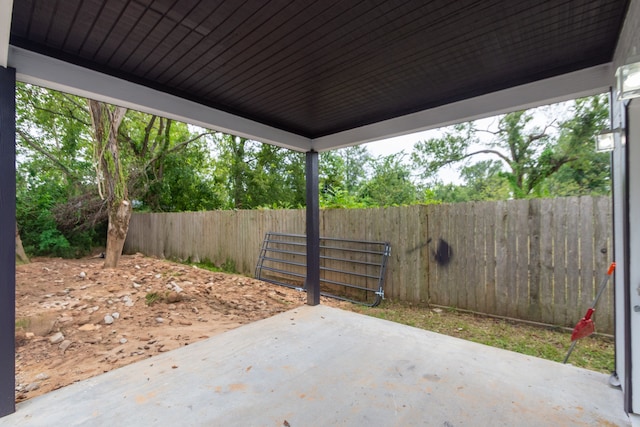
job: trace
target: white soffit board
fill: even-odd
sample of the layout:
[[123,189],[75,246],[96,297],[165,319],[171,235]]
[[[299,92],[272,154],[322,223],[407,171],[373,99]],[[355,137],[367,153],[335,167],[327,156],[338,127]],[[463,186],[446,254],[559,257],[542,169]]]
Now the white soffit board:
[[[628,63],[637,61],[640,56],[640,2],[636,1],[630,2],[623,26],[619,36],[613,60],[615,68]],[[614,76],[612,75],[610,80],[614,81]]]
[[0,0],[0,66],[6,68],[8,64],[8,56],[10,35],[10,31],[12,14],[13,0]]
[[206,106],[175,96],[62,61],[13,46],[9,46],[8,65],[16,69],[17,80],[87,98],[93,99],[168,118],[265,143],[305,152],[311,150],[310,139]]
[[613,68],[611,62],[586,69],[476,97],[361,127],[318,138],[312,140],[313,150],[321,151],[350,146],[437,128],[520,110],[527,109],[600,93],[607,92],[612,82]]

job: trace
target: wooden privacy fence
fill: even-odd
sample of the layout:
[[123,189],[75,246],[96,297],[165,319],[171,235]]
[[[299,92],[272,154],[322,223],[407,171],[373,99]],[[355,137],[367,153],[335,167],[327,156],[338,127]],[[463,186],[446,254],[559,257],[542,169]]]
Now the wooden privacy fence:
[[[582,317],[592,300],[612,258],[610,198],[606,197],[571,197],[554,199],[540,199],[367,209],[338,209],[321,211],[321,235],[346,239],[389,241],[392,247],[387,269],[385,296],[392,299],[454,307],[488,314],[571,327]],[[216,266],[232,260],[240,273],[251,275],[255,268],[265,232],[305,233],[305,210],[254,210],[179,213],[142,213],[133,215],[125,247],[127,253],[138,252],[157,257],[212,261]],[[594,319],[599,332],[613,333],[613,283],[609,284],[598,305]],[[448,263],[436,260],[435,252],[440,238],[450,247],[451,257]]]

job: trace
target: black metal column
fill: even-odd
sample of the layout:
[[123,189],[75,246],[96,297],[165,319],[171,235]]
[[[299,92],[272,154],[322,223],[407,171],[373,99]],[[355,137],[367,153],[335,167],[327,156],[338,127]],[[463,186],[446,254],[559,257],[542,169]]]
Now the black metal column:
[[16,76],[15,69],[0,67],[0,417],[15,412],[15,199],[16,195],[15,142],[15,94]]
[[320,304],[320,235],[319,186],[318,152],[310,151],[306,153],[306,225],[307,247],[307,275],[306,280],[307,300],[307,304],[312,306]]

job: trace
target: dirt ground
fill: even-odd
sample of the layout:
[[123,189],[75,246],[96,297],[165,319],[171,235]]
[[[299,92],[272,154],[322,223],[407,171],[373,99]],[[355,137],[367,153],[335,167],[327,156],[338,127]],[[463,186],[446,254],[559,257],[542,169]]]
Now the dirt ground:
[[[32,263],[16,267],[16,402],[22,401],[128,364],[201,340],[237,327],[303,305],[307,299],[305,293],[241,276],[215,272],[195,267],[137,255],[123,256],[117,269],[102,269],[103,259],[89,258],[79,260],[35,259]],[[323,303],[338,306],[342,303],[323,298]]]

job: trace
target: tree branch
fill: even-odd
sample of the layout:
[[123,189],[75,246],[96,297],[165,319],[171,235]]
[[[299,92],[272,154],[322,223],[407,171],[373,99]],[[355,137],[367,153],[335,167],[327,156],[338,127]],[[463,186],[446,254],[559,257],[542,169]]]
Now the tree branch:
[[452,163],[458,162],[478,154],[492,154],[497,156],[503,160],[512,168],[512,161],[506,156],[500,152],[496,150],[488,149],[483,149],[470,153],[466,154],[460,157],[455,159],[451,159],[444,162],[440,163],[440,167],[442,167]]
[[25,132],[20,129],[16,129],[17,133],[21,136],[24,142],[29,146],[55,163],[66,176],[71,179],[75,179],[76,177],[74,173],[58,159],[52,154],[46,150],[38,143],[34,140]]
[[547,134],[547,130],[548,128],[553,126],[556,120],[554,119],[551,123],[547,124],[542,131],[537,134],[532,134],[528,135],[528,146],[534,141],[541,139],[548,135]]
[[145,169],[152,165],[165,155],[171,153],[178,151],[186,147],[190,143],[195,141],[204,136],[209,135],[215,134],[215,132],[204,132],[188,140],[180,142],[170,149],[163,152],[159,153],[153,158],[149,160],[145,166]]
[[74,120],[86,126],[90,126],[90,123],[89,123],[74,115],[71,109],[68,109],[68,114],[64,114],[59,111],[54,111],[32,103],[32,105],[36,110],[43,111],[55,116],[58,116]]
[[153,115],[151,119],[145,128],[145,132],[143,142],[142,148],[140,152],[143,157],[146,155],[151,131],[158,116],[154,115]]

